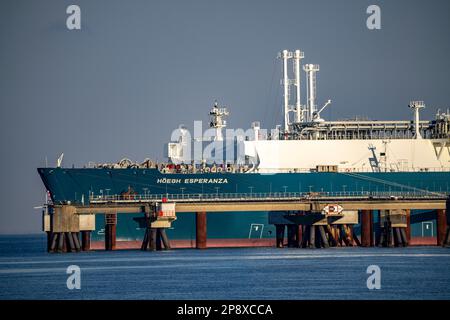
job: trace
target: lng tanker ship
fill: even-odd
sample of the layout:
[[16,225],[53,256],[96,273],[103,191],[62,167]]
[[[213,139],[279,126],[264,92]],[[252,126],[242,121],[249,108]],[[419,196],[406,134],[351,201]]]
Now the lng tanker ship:
[[[167,162],[159,163],[149,160],[139,163],[124,159],[116,163],[96,164],[80,168],[63,168],[60,160],[55,168],[37,168],[52,203],[87,203],[91,200],[111,196],[137,196],[161,198],[216,196],[225,197],[232,194],[317,193],[411,192],[448,194],[450,190],[450,113],[438,111],[434,120],[428,121],[420,120],[420,110],[426,106],[423,101],[412,101],[409,105],[413,115],[412,120],[398,121],[380,121],[360,120],[328,121],[320,115],[331,103],[329,99],[322,107],[316,103],[316,75],[320,66],[313,64],[300,65],[304,55],[299,49],[292,52],[285,50],[279,54],[283,72],[282,84],[284,92],[282,105],[284,117],[283,124],[269,131],[262,129],[259,122],[253,122],[249,130],[227,129],[226,117],[229,111],[215,103],[210,111],[209,129],[204,132],[197,122],[193,135],[183,126],[175,130],[167,147]],[[269,243],[275,236],[274,227],[268,224],[268,212],[230,213],[208,214],[207,241],[228,245],[250,244],[255,245]],[[195,244],[195,215],[187,213],[178,215],[168,232],[169,238],[189,246]],[[145,230],[142,215],[118,215],[117,240],[141,241]],[[431,212],[415,211],[411,218],[413,236],[433,236],[436,232]],[[104,216],[97,215],[93,240],[102,240],[104,235]],[[301,70],[305,72],[306,104],[301,101]]]

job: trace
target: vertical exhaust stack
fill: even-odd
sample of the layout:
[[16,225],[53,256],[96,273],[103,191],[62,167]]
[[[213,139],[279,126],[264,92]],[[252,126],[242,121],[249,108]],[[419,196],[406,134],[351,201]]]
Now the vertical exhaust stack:
[[307,64],[303,66],[303,70],[307,73],[307,117],[306,121],[310,122],[313,121],[314,115],[314,114],[317,110],[316,109],[316,72],[319,71],[319,65],[313,64]]
[[[301,83],[300,78],[301,69],[301,65],[300,60],[304,57],[304,53],[298,49],[293,52],[287,50],[283,50],[278,56],[279,58],[283,59],[283,78],[282,82],[284,90],[284,101],[283,105],[284,119],[284,131],[289,133],[289,125],[291,124],[290,117],[289,113],[294,111],[294,106],[289,104],[290,100],[290,85],[296,85],[296,98],[295,109],[296,113],[294,121],[297,122],[302,122],[304,117],[304,111],[301,104],[301,97],[300,93],[301,91],[300,87]],[[289,59],[294,59],[293,68],[295,79],[289,79],[288,67]]]
[[288,59],[292,58],[292,53],[287,50],[283,50],[281,54],[281,58],[283,59],[283,76],[284,98],[284,131],[288,133],[290,121],[289,118],[289,98],[290,94],[289,90],[290,82],[288,75]]
[[426,108],[425,107],[425,105],[423,101],[411,101],[409,105],[410,108],[414,110],[414,119],[415,135],[415,139],[420,139],[422,138],[420,132],[420,124],[419,113],[420,109]]
[[301,70],[301,59],[304,58],[304,52],[297,50],[296,49],[293,57],[294,59],[294,72],[295,76],[296,96],[296,122],[298,123],[303,121],[303,110],[301,104],[301,94],[300,96],[301,88],[300,74]]

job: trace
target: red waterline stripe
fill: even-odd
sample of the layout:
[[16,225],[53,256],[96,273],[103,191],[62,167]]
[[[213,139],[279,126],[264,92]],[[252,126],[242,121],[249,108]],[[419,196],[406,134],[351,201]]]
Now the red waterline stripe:
[[[270,239],[207,239],[207,246],[211,248],[230,247],[270,247],[275,246],[275,239],[268,238]],[[195,248],[195,239],[191,240],[187,239],[185,240],[170,240],[171,248]],[[138,249],[141,247],[142,241],[116,241],[116,249]],[[99,250],[104,249],[104,241],[93,241],[91,244],[91,249],[95,250]]]
[[[243,247],[275,247],[275,238],[269,238],[267,239],[207,239],[207,246],[210,248]],[[412,237],[410,245],[415,246],[431,246],[436,245],[436,237]],[[171,248],[195,248],[195,239],[191,240],[187,239],[185,240],[170,240]],[[142,241],[116,241],[116,249],[138,249],[141,247]],[[93,241],[91,244],[91,249],[96,250],[104,250],[104,241]]]

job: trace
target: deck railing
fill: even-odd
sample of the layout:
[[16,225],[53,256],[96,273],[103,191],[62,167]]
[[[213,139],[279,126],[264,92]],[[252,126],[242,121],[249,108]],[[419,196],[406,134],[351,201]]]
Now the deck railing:
[[379,199],[442,199],[448,197],[447,193],[441,192],[399,191],[401,192],[391,191],[374,192],[370,191],[339,191],[337,192],[270,192],[260,193],[256,192],[238,193],[194,193],[170,194],[172,193],[156,194],[96,195],[91,194],[89,201],[93,203],[128,202],[160,202],[164,201],[175,202],[198,202],[217,201],[221,202],[244,201],[279,201],[286,200],[290,201],[297,200],[316,199],[333,200],[352,199],[356,200]]

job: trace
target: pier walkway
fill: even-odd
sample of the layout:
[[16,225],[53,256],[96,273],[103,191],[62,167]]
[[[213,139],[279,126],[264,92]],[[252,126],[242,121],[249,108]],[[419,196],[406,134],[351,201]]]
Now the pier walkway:
[[[449,225],[450,196],[445,193],[427,191],[385,192],[303,192],[245,193],[171,194],[160,194],[90,195],[87,203],[64,203],[52,205],[48,213],[44,218],[44,229],[49,235],[49,252],[64,246],[65,242],[75,249],[89,246],[90,231],[95,230],[95,214],[105,214],[105,249],[115,249],[115,233],[117,221],[117,214],[142,213],[146,220],[148,228],[143,242],[142,249],[162,247],[170,248],[170,244],[164,232],[176,218],[177,214],[188,213],[196,213],[197,248],[207,248],[206,229],[206,213],[223,212],[244,212],[264,211],[269,212],[269,223],[274,224],[277,230],[277,246],[282,247],[286,228],[289,246],[300,247],[327,247],[331,245],[360,245],[365,246],[384,245],[407,246],[410,239],[410,210],[436,210],[438,235],[437,244],[442,245],[450,244]],[[361,223],[361,240],[353,233],[353,225]],[[374,214],[378,212],[378,229],[374,225]],[[79,231],[82,235],[82,245],[76,244]]]

